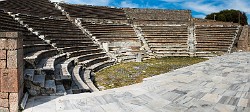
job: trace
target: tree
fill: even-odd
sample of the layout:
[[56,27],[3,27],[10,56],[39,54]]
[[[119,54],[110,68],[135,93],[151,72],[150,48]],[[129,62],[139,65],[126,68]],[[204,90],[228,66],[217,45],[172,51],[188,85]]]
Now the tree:
[[210,14],[205,17],[205,19],[215,20],[220,21],[228,22],[239,23],[239,21],[241,25],[246,25],[248,24],[247,19],[246,13],[244,12],[238,11],[240,10],[236,10],[230,9],[232,10],[223,10],[219,12],[215,12]]

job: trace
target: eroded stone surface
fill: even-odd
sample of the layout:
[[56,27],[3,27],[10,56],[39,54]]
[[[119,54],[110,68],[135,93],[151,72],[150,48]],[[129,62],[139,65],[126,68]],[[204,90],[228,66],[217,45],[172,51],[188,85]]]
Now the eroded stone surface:
[[124,112],[165,112],[180,111],[195,112],[199,111],[200,112],[222,111],[231,112],[229,111],[248,112],[250,109],[250,53],[239,52],[241,53],[235,53],[214,58],[207,61],[190,66],[175,70],[171,72],[145,79],[143,83],[133,85],[114,89],[91,93],[76,94],[57,97],[45,96],[40,96],[30,99],[24,112],[28,112],[32,109],[32,112],[45,111],[55,112],[58,111],[75,111],[90,112],[94,111],[103,112],[111,112],[115,111]]

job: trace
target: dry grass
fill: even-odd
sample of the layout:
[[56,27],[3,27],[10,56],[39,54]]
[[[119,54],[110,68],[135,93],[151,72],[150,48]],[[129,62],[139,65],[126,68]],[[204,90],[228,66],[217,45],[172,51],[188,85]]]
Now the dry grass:
[[139,62],[135,62],[121,63],[105,69],[101,71],[96,73],[96,77],[95,77],[97,85],[102,86],[104,86],[106,90],[107,89],[115,88],[129,85],[142,82],[143,79],[149,77],[156,75],[157,75],[168,72],[172,70],[191,65],[197,63],[207,60],[208,59],[200,58],[180,57],[165,57],[163,58],[146,60],[146,61],[138,63]]

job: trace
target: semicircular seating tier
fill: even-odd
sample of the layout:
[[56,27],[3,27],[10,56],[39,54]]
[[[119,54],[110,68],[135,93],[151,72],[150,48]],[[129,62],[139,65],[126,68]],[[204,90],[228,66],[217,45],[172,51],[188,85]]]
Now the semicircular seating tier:
[[107,56],[105,52],[89,38],[85,36],[85,35],[82,31],[69,21],[65,20],[61,20],[49,18],[41,18],[36,16],[21,14],[14,14],[11,16],[3,11],[1,9],[0,14],[0,22],[1,24],[0,31],[15,31],[22,32],[24,39],[24,46],[23,44],[24,52],[25,68],[24,72],[26,87],[31,95],[62,95],[74,93],[89,92],[96,91],[98,90],[95,86],[92,81],[93,73],[113,64],[114,63],[109,56]]
[[202,56],[207,53],[220,54],[222,54],[226,52],[230,52],[235,43],[236,39],[238,39],[241,33],[242,28],[238,24],[226,22],[221,22],[209,20],[195,20],[194,25],[194,34],[196,38],[196,54]]

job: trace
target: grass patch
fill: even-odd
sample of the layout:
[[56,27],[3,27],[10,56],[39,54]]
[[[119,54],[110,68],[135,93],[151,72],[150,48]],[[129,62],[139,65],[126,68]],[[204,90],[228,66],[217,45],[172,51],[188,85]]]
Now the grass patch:
[[168,72],[172,70],[191,65],[197,63],[207,60],[208,59],[203,58],[199,58],[193,57],[195,58],[187,57],[163,57],[165,58],[151,59],[141,62],[135,62],[121,63],[110,67],[96,73],[95,78],[97,85],[106,87],[104,89],[108,89],[120,87],[142,82],[143,79],[149,77],[157,75]]

